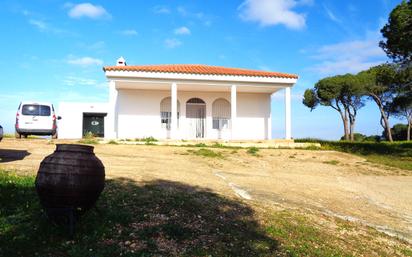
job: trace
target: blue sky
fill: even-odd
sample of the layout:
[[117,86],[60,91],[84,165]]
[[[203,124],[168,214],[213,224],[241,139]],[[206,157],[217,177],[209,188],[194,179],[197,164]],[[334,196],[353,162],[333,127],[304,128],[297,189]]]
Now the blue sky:
[[[387,21],[388,14],[401,1],[387,0],[343,1],[321,0],[238,0],[224,1],[218,0],[200,1],[112,1],[70,2],[49,0],[35,1],[7,1],[1,1],[0,16],[0,26],[3,36],[0,42],[0,123],[8,133],[13,132],[15,115],[19,102],[23,100],[50,101],[57,107],[60,101],[107,102],[108,92],[102,66],[113,65],[119,56],[124,56],[128,64],[150,64],[195,63],[286,72],[298,74],[300,78],[292,91],[292,118],[293,138],[310,137],[337,139],[342,135],[342,125],[337,112],[329,108],[320,107],[312,112],[301,103],[303,91],[311,87],[322,77],[359,71],[389,60],[377,44],[381,38],[379,30]],[[381,133],[378,110],[371,101],[360,110],[356,130],[367,135]],[[284,136],[284,116],[283,91],[273,95],[272,108],[273,136],[279,138]]]

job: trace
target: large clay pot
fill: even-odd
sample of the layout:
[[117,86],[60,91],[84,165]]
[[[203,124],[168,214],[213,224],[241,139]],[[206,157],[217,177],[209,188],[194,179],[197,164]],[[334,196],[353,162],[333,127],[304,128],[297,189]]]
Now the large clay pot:
[[41,204],[48,214],[60,209],[68,209],[75,210],[76,214],[82,214],[93,206],[104,188],[105,180],[105,169],[101,161],[95,155],[93,151],[93,146],[69,144],[57,144],[55,152],[47,157],[41,162],[35,183],[36,188]]

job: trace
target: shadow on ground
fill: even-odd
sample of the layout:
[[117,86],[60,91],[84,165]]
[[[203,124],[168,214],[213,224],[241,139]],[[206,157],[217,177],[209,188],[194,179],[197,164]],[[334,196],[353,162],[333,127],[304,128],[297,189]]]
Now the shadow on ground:
[[73,240],[68,239],[66,230],[50,224],[41,211],[34,188],[34,178],[30,177],[21,183],[0,183],[0,256],[75,256],[210,256],[271,256],[278,255],[278,243],[268,236],[256,220],[252,209],[240,202],[225,198],[206,189],[176,182],[161,180],[150,181],[141,185],[127,179],[107,180],[105,189],[96,206],[83,217],[77,225],[77,230]]
[[0,149],[0,163],[10,162],[24,159],[27,156],[31,153],[26,150],[5,149]]

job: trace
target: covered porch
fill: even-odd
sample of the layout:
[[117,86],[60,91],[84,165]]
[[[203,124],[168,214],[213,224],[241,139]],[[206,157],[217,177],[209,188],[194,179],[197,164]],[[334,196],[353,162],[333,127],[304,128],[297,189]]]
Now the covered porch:
[[108,122],[108,130],[106,134],[110,138],[125,138],[148,137],[152,136],[161,139],[213,139],[236,140],[249,139],[247,140],[271,139],[271,95],[285,88],[285,139],[291,139],[290,87],[266,86],[258,87],[249,85],[198,83],[155,81],[150,82],[146,81],[112,80],[110,84],[110,94]]

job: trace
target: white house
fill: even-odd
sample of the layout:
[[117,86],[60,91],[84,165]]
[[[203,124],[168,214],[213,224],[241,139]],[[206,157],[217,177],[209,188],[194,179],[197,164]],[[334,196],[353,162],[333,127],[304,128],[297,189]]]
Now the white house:
[[[271,95],[285,88],[285,139],[291,139],[291,88],[297,81],[297,76],[292,74],[203,65],[162,65],[128,66],[123,58],[119,58],[116,66],[110,66],[102,68],[109,82],[109,102],[91,111],[89,107],[94,104],[61,104],[59,110],[62,117],[62,121],[59,127],[59,138],[77,138],[89,128],[100,126],[99,132],[104,129],[101,135],[108,139],[125,138],[142,138],[151,136],[160,139],[213,139],[236,140],[252,140],[271,139]],[[81,119],[83,114],[83,124],[78,124]],[[64,117],[69,110],[73,113]]]

